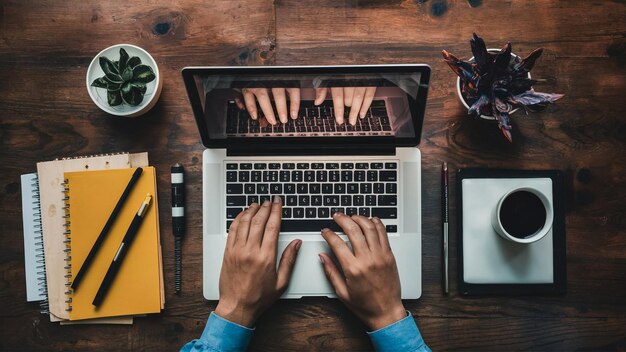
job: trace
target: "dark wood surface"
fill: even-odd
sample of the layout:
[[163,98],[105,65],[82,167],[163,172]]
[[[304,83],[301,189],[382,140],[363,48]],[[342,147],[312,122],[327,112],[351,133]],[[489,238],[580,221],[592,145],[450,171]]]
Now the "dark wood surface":
[[[435,350],[626,350],[626,124],[624,114],[626,87],[626,4],[622,1],[561,1],[341,0],[211,1],[183,0],[175,2],[139,1],[64,1],[4,0],[0,3],[0,325],[0,350],[175,350],[200,334],[215,303],[204,301],[201,291],[201,145],[179,72],[183,66],[193,65],[429,63],[433,71],[422,140],[423,170],[423,293],[421,300],[406,302],[429,345]],[[19,175],[35,170],[35,162],[60,157],[123,151],[148,151],[151,164],[157,166],[166,291],[166,309],[160,314],[136,320],[133,326],[59,326],[38,313],[36,305],[26,303]],[[568,206],[566,221],[568,280],[567,294],[562,297],[460,297],[456,291],[456,270],[451,270],[451,295],[442,296],[440,281],[440,223],[439,166],[445,159],[455,168],[476,166],[533,169],[561,169],[567,174]],[[567,94],[565,98],[541,114],[514,117],[514,144],[508,144],[493,125],[467,118],[454,89],[455,76],[441,61],[442,48],[463,57],[470,56],[468,40],[474,31],[483,36],[491,48],[511,40],[515,54],[523,55],[540,46],[546,49],[532,76],[548,80],[537,90]],[[367,350],[372,348],[362,326],[337,300],[310,298],[278,302],[259,322],[250,350]],[[151,112],[140,118],[117,118],[101,112],[87,96],[84,77],[91,58],[103,48],[121,42],[133,43],[146,49],[156,58],[165,82],[161,100]],[[187,169],[189,234],[184,243],[184,286],[180,297],[173,294],[173,243],[170,233],[169,165],[181,161]],[[452,234],[455,230],[455,189],[451,189]],[[451,242],[451,267],[456,269],[455,238]]]

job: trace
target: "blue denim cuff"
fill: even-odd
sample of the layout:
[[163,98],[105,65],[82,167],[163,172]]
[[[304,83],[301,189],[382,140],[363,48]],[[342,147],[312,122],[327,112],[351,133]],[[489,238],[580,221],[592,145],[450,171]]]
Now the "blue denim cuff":
[[200,339],[192,341],[183,347],[180,351],[214,351],[216,352],[245,351],[250,341],[255,330],[229,321],[212,312],[208,320]]
[[425,343],[411,314],[407,310],[407,316],[404,318],[396,322],[378,330],[371,332],[367,332],[376,351],[386,352],[395,351],[432,351]]

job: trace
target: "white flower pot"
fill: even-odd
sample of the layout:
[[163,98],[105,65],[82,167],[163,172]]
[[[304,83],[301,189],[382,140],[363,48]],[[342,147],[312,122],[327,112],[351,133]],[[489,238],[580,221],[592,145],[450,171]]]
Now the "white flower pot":
[[[98,53],[91,62],[88,68],[86,76],[86,84],[89,95],[94,103],[102,110],[112,115],[134,117],[142,115],[149,111],[157,102],[161,94],[163,82],[156,62],[152,56],[142,48],[129,44],[118,44],[107,48]],[[137,106],[132,106],[126,103],[116,106],[109,106],[107,99],[107,90],[103,88],[91,87],[91,83],[96,79],[105,75],[99,63],[99,57],[104,56],[115,62],[119,59],[119,52],[120,48],[124,48],[131,57],[136,56],[141,59],[141,63],[150,66],[153,70],[156,77],[153,81],[146,84],[146,91],[143,101]]]

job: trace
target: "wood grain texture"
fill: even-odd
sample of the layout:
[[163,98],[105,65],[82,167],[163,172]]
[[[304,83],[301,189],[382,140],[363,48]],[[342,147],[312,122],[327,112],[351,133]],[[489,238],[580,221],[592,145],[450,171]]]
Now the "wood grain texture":
[[[626,122],[623,111],[626,88],[626,4],[622,1],[463,1],[441,0],[203,1],[81,1],[7,0],[0,3],[0,311],[0,350],[127,350],[148,351],[175,350],[200,334],[214,303],[202,299],[201,200],[201,145],[179,72],[182,67],[192,65],[428,63],[433,70],[421,146],[423,158],[423,292],[422,299],[405,303],[416,319],[427,343],[435,350],[626,350],[626,206]],[[133,326],[60,326],[49,322],[25,297],[19,175],[34,170],[36,162],[56,157],[122,151],[148,151],[151,163],[157,167],[167,300],[164,313],[136,320]],[[461,298],[456,292],[456,270],[451,271],[451,296],[441,295],[440,260],[439,165],[443,159],[456,168],[473,166],[536,169],[560,169],[566,171],[568,188],[567,237],[568,293],[563,297],[513,297]],[[546,48],[532,75],[547,80],[537,90],[567,94],[563,100],[541,113],[514,117],[514,144],[510,145],[490,123],[469,119],[456,96],[453,73],[440,61],[442,48],[462,57],[471,56],[468,41],[473,31],[484,37],[491,48],[511,40],[515,54],[523,55],[540,46]],[[372,349],[361,323],[336,300],[311,298],[279,302],[261,318],[250,348],[255,351],[330,350],[367,350]],[[166,85],[155,109],[139,119],[112,118],[97,109],[85,92],[84,77],[91,58],[105,47],[124,41],[148,49],[159,64]],[[170,233],[169,165],[181,161],[187,170],[188,235],[183,244],[183,290],[180,296],[173,295],[173,243]],[[456,240],[451,241],[451,268],[456,268]],[[451,189],[451,213],[455,214],[456,189]],[[452,215],[451,234],[457,226]]]

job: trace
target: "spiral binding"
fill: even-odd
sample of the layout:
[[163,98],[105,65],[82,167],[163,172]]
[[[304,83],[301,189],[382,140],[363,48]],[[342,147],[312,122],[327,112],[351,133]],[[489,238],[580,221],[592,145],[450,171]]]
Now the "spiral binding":
[[63,225],[65,228],[64,234],[65,238],[64,242],[65,246],[64,252],[66,253],[66,258],[64,259],[66,263],[64,267],[66,271],[65,275],[66,281],[65,285],[67,289],[65,293],[67,297],[65,301],[66,305],[67,305],[66,310],[68,312],[72,310],[72,298],[69,296],[72,294],[71,285],[72,272],[71,269],[72,268],[71,261],[71,239],[70,220],[69,187],[68,180],[64,178],[64,182],[61,184],[63,188],[63,192],[65,195],[63,198],[65,205],[63,208],[64,213],[63,217],[64,221]]
[[120,155],[129,154],[126,152],[116,152],[114,153],[110,153],[94,154],[82,156],[67,157],[57,158],[54,160],[66,160],[81,159],[97,157]]
[[35,234],[36,269],[37,269],[38,290],[45,298],[39,302],[40,308],[40,312],[43,314],[49,314],[49,306],[47,290],[46,269],[43,243],[42,220],[40,204],[39,182],[37,177],[35,176],[32,185],[32,200]]

